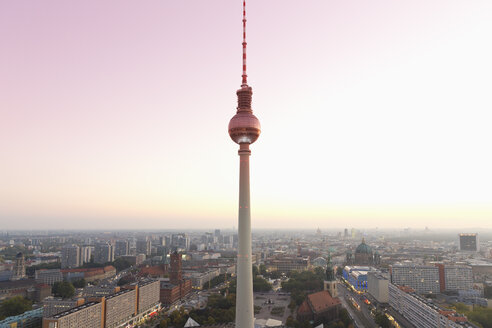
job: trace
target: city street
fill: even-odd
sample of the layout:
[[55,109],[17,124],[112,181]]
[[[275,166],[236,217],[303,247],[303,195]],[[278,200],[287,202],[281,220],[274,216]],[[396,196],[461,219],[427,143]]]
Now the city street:
[[[372,328],[377,326],[370,314],[370,311],[368,307],[363,301],[361,295],[358,294],[349,289],[342,283],[338,283],[337,286],[340,300],[351,316],[354,321],[356,326],[360,328]],[[357,310],[351,303],[350,296],[360,305],[360,310]]]

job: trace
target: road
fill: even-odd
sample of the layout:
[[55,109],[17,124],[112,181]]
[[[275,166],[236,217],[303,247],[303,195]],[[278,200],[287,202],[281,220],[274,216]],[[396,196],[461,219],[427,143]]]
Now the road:
[[[358,294],[349,289],[342,283],[338,283],[337,285],[339,297],[343,305],[347,310],[350,314],[355,323],[358,328],[371,328],[378,327],[374,321],[370,314],[370,310],[367,305],[363,301],[361,295]],[[353,297],[360,307],[360,310],[355,309],[351,304],[350,297]]]

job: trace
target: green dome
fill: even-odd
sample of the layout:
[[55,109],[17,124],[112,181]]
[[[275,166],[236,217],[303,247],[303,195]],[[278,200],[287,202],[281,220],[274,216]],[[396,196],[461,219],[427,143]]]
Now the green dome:
[[357,247],[355,253],[358,254],[372,254],[372,250],[371,247],[366,244],[364,239],[363,239],[361,244]]

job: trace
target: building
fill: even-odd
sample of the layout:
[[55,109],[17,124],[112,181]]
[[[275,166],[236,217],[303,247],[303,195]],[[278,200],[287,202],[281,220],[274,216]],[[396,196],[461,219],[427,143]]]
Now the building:
[[0,328],[37,328],[41,326],[43,309],[40,308],[29,311],[27,311],[22,314],[15,316],[11,316],[1,321],[0,322]]
[[472,267],[463,265],[460,266],[458,265],[453,266],[449,265],[444,265],[444,279],[440,278],[444,281],[444,291],[460,291],[471,290],[473,287],[473,276]]
[[476,233],[462,233],[460,234],[459,235],[459,243],[460,251],[478,252],[479,251],[479,247],[478,234]]
[[100,244],[96,244],[94,252],[94,262],[103,264],[104,263],[113,262],[114,260],[114,248],[111,244],[107,243],[98,243]]
[[401,264],[403,263],[398,263],[390,266],[391,282],[396,285],[410,287],[418,293],[424,294],[439,293],[441,289],[439,274],[439,269],[436,265],[431,266],[419,265],[409,263]]
[[137,254],[145,254],[146,256],[150,256],[151,254],[151,240],[148,238],[144,238],[146,239],[141,239],[137,240],[136,245],[136,250]]
[[120,257],[125,260],[126,260],[132,264],[133,265],[137,265],[137,266],[143,263],[146,259],[146,255],[144,254],[139,254],[137,255],[125,255]]
[[116,269],[112,266],[106,266],[102,268],[89,268],[67,269],[62,269],[61,271],[65,279],[63,280],[72,281],[84,278],[88,282],[110,278],[116,275]]
[[381,274],[381,273],[376,271],[372,271],[367,273],[367,286],[368,284],[367,292],[379,303],[389,303],[389,279]]
[[180,233],[178,234],[172,234],[171,237],[171,246],[175,248],[175,249],[179,249],[188,250],[190,246],[190,238],[184,233]]
[[160,302],[166,305],[171,304],[184,297],[190,293],[192,289],[192,281],[189,279],[183,279],[182,268],[182,258],[180,253],[174,252],[171,256],[171,260],[170,277],[169,281],[162,279],[160,282]]
[[359,291],[366,291],[368,287],[367,274],[371,271],[376,271],[374,268],[366,266],[345,266],[343,270],[342,274],[344,278],[348,283],[352,285],[352,287]]
[[64,312],[73,308],[80,306],[84,304],[84,298],[71,299],[67,299],[48,297],[43,300],[43,317],[51,317],[59,313]]
[[22,279],[20,280],[10,281],[6,281],[0,282],[0,301],[11,298],[17,296],[21,296],[33,300],[38,301],[47,296],[51,295],[51,288],[49,285],[41,284],[37,283],[34,279]]
[[276,256],[276,257],[265,260],[265,265],[268,271],[277,271],[285,273],[288,273],[292,271],[302,271],[309,270],[311,266],[310,260],[309,256],[305,257],[281,256]]
[[297,311],[297,320],[302,321],[312,321],[316,322],[325,321],[331,321],[339,319],[339,313],[341,309],[341,303],[339,299],[332,297],[328,291],[325,290],[320,292],[314,293],[307,296],[305,301],[300,305]]
[[82,327],[87,328],[100,328],[104,327],[103,323],[103,310],[104,302],[89,302],[84,304],[60,313],[48,318],[43,318],[43,323],[42,328],[78,328]]
[[117,240],[115,243],[115,257],[119,257],[129,255],[130,246],[129,245],[129,241],[127,240]]
[[346,263],[350,265],[364,266],[375,265],[379,265],[380,261],[380,256],[377,252],[373,252],[372,248],[366,244],[364,237],[361,242],[357,247],[354,253],[350,252],[347,252],[346,257]]
[[79,248],[80,250],[80,256],[79,254],[80,263],[81,265],[85,263],[89,263],[91,261],[92,253],[92,246],[83,246]]
[[137,313],[141,314],[151,308],[159,304],[160,298],[160,282],[157,280],[148,279],[146,280],[142,280],[135,284],[138,288],[138,294]]
[[26,272],[25,259],[23,253],[19,252],[16,256],[13,268],[13,272],[11,278],[11,280],[18,280],[26,278]]
[[63,276],[60,269],[42,269],[40,270],[36,270],[35,273],[35,279],[37,283],[47,284],[48,285],[52,285],[56,282],[64,281],[63,280]]
[[62,248],[61,255],[61,267],[64,268],[76,268],[80,266],[81,266],[80,250],[79,246],[72,244],[70,245],[66,245]]
[[144,280],[132,285],[128,289],[118,290],[107,296],[90,298],[88,303],[76,307],[43,319],[43,328],[109,328],[133,326],[147,315],[151,315],[160,308],[159,299],[159,281]]
[[331,258],[329,255],[326,267],[325,277],[324,284],[324,290],[328,291],[332,297],[338,297],[337,284],[335,276],[335,271],[333,266],[331,262]]
[[110,328],[117,327],[120,325],[125,323],[128,319],[133,317],[136,313],[137,295],[136,289],[131,290],[122,290],[114,294],[109,295],[105,297],[105,327]]
[[415,290],[409,287],[399,286],[393,284],[389,284],[389,305],[417,327],[422,328],[439,328],[443,327],[450,328],[477,327],[468,322],[466,316],[458,314],[454,311],[441,308],[415,293]]

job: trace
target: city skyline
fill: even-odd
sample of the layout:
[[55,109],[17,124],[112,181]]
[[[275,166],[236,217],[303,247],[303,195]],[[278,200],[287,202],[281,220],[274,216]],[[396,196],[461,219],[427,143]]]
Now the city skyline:
[[[492,4],[484,0],[471,4],[460,1],[393,3],[389,1],[333,3],[319,0],[301,4],[293,1],[250,1],[249,6],[250,35],[249,79],[255,87],[254,111],[259,110],[265,132],[256,147],[251,170],[252,224],[255,228],[338,227],[384,228],[407,227],[492,228],[492,155],[488,150],[492,138],[489,90],[492,86],[492,46],[486,40],[492,29]],[[130,1],[73,3],[24,1],[0,3],[0,32],[4,41],[0,46],[0,143],[0,219],[4,229],[152,228],[182,228],[231,227],[237,224],[237,162],[224,125],[235,106],[234,87],[238,84],[241,25],[236,19],[242,2],[224,1],[186,3],[151,1],[138,5]],[[296,133],[295,140],[284,135]]]

